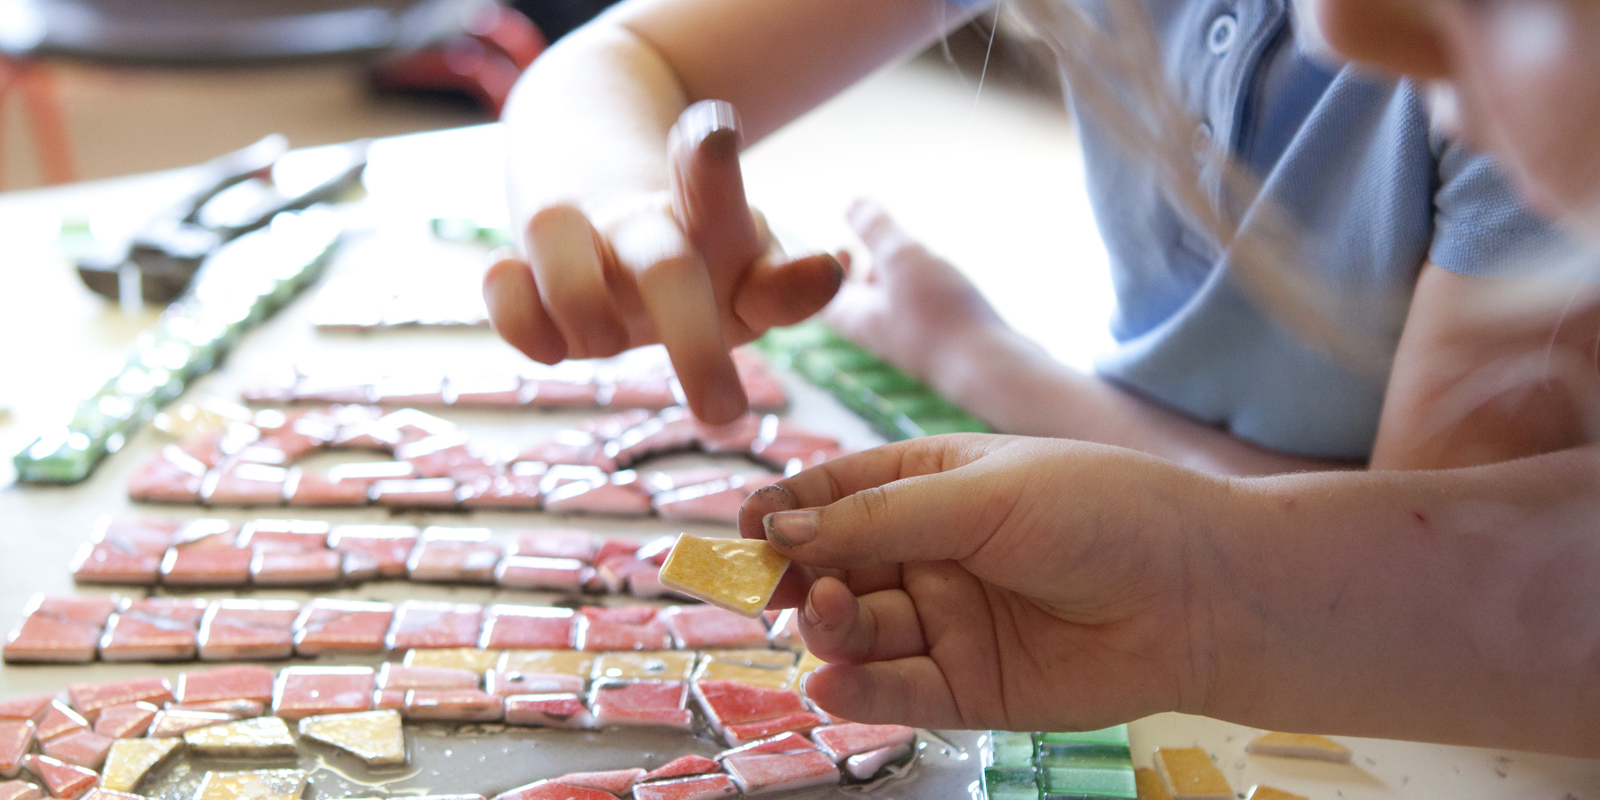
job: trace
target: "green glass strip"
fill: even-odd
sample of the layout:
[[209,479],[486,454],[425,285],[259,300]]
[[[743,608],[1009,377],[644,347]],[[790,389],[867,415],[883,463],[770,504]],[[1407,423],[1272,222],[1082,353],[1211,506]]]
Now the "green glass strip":
[[1128,750],[1128,725],[1118,725],[1112,728],[1096,731],[1062,731],[1062,733],[1038,733],[1038,742],[1039,746],[1086,747],[1108,750],[1122,750],[1124,755]]
[[337,244],[344,225],[336,213],[323,207],[280,215],[267,228],[240,237],[219,248],[197,274],[188,293],[163,311],[156,325],[136,339],[119,370],[96,393],[78,404],[66,426],[43,434],[13,457],[20,482],[66,484],[84,481],[107,455],[115,452],[165,404],[178,397],[189,384],[216,367],[245,332],[274,314],[319,276]]
[[1035,758],[1035,748],[1033,735],[1026,732],[993,731],[990,735],[990,740],[984,754],[985,766],[1016,767],[1033,766]]
[[828,391],[890,440],[903,440],[944,433],[989,431],[986,425],[924,385],[816,321],[770,331],[756,343],[777,366],[789,368]]
[[1040,777],[1033,766],[1006,767],[992,766],[983,770],[983,783],[985,792],[990,800],[1038,800],[1040,793]]
[[478,244],[493,247],[511,246],[514,242],[509,228],[497,226],[485,225],[475,220],[463,218],[434,218],[431,222],[431,229],[436,237],[449,241]]
[[1134,800],[1138,797],[1134,772],[1130,762],[1126,768],[1045,767],[1040,769],[1042,796],[1046,800],[1060,800],[1084,798],[1113,798],[1117,800]]

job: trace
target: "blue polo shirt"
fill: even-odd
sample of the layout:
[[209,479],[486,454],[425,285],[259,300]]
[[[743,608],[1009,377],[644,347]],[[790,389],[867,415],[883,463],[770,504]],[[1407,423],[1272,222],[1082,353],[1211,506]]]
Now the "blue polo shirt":
[[[1562,240],[1522,204],[1490,160],[1433,134],[1418,87],[1348,66],[1326,66],[1296,45],[1289,0],[1147,0],[1171,89],[1197,122],[1195,149],[1205,190],[1240,224],[1239,237],[1258,235],[1262,209],[1271,207],[1298,229],[1298,263],[1283,263],[1327,289],[1323,308],[1365,353],[1352,361],[1284,326],[1243,287],[1233,257],[1174,205],[1150,161],[1123,151],[1116,137],[1077,102],[1091,202],[1110,256],[1117,306],[1112,331],[1119,346],[1096,365],[1101,375],[1129,390],[1270,449],[1314,457],[1363,460],[1370,455],[1392,360],[1420,268],[1428,258],[1450,272],[1493,276]],[[1216,151],[1225,151],[1256,174],[1261,186],[1249,197],[1224,196],[1214,163]],[[1104,0],[1080,0],[1101,20]]]

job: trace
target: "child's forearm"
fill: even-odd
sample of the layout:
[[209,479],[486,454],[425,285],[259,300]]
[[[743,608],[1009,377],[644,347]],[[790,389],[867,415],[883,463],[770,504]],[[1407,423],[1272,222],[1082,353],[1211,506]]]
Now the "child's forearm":
[[1600,615],[1600,524],[1594,506],[1600,494],[1600,449],[1591,447],[1517,462],[1450,472],[1321,474],[1238,481],[1234,509],[1246,510],[1225,522],[1208,549],[1196,550],[1204,633],[1215,645],[1213,691],[1202,713],[1267,728],[1434,741],[1600,756]]
[[998,323],[953,333],[937,352],[927,370],[929,383],[960,405],[1005,433],[1075,439],[1130,448],[1213,474],[1252,475],[1339,468],[1353,465],[1281,454],[1250,445],[1220,429],[1201,423],[1138,397],[1103,380],[1077,372],[1061,364],[1033,342]]

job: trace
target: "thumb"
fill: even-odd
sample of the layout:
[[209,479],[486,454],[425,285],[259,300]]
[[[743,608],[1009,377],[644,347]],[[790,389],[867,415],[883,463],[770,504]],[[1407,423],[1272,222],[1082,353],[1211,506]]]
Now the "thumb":
[[813,567],[856,570],[883,564],[964,559],[976,552],[1006,517],[1016,500],[1012,485],[994,483],[973,463],[986,454],[992,436],[952,435],[903,442],[839,458],[778,483],[793,499],[795,510],[777,510],[761,519],[765,538],[794,561]]

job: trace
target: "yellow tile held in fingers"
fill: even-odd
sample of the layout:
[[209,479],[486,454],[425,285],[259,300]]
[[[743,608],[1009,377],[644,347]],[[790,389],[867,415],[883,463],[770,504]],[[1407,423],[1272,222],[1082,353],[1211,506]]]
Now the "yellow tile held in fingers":
[[681,533],[660,572],[660,580],[663,585],[717,606],[748,617],[757,617],[765,608],[789,564],[789,560],[777,552],[764,540],[744,539],[701,538]]
[[136,787],[143,777],[173,754],[182,743],[180,739],[174,738],[154,739],[119,739],[112,742],[101,779],[101,787],[113,791],[130,792]]
[[298,722],[299,735],[343,750],[359,758],[371,767],[390,767],[403,766],[407,760],[401,714],[395,710],[374,711],[306,717]]
[[1262,785],[1258,785],[1252,788],[1247,800],[1309,800],[1307,797],[1271,787]]
[[195,755],[231,758],[291,758],[297,755],[294,740],[285,722],[279,717],[258,717],[187,731],[182,738]]
[[1235,796],[1223,773],[1216,767],[1204,749],[1196,748],[1157,748],[1154,755],[1156,768],[1170,790],[1175,800],[1234,800]]
[[1350,749],[1327,737],[1311,734],[1267,732],[1250,741],[1244,750],[1249,754],[1292,758],[1318,760],[1340,763],[1349,763],[1352,755]]
[[241,772],[207,772],[193,800],[299,800],[305,791],[308,775],[305,771],[284,769]]

